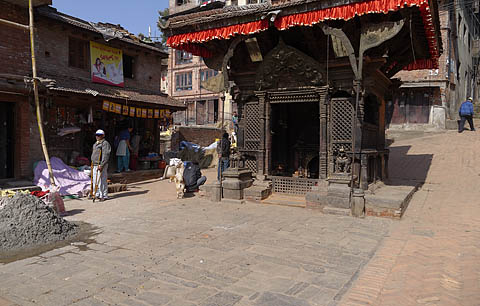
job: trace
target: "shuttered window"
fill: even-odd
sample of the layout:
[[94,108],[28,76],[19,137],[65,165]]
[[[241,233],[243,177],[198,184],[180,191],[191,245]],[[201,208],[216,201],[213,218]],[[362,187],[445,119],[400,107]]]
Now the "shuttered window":
[[69,66],[82,69],[86,69],[88,66],[87,62],[88,56],[88,42],[86,41],[70,37],[69,38]]

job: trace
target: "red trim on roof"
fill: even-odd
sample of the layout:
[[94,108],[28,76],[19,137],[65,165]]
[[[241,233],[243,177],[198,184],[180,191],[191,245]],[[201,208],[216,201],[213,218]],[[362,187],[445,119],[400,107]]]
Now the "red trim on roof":
[[[434,69],[438,68],[438,61],[439,53],[437,46],[435,31],[429,5],[427,0],[371,0],[357,3],[302,13],[279,17],[275,20],[274,25],[278,30],[285,30],[294,26],[311,26],[325,20],[341,19],[346,20],[359,16],[371,13],[382,13],[386,14],[391,11],[397,11],[403,8],[415,6],[419,7],[423,20],[425,30],[425,34],[429,45],[430,59],[420,59],[404,68],[409,70],[418,69],[414,67],[426,67],[420,69]],[[236,35],[247,35],[256,33],[268,29],[269,25],[267,20],[252,22],[184,34],[176,35],[169,37],[167,41],[167,45],[173,48],[188,51],[195,55],[206,57],[211,57],[213,54],[205,48],[198,44],[215,39],[228,39]]]

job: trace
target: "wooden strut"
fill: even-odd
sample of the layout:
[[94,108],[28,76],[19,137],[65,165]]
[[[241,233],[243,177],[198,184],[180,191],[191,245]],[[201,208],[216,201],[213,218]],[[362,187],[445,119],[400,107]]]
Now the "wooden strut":
[[47,166],[49,173],[50,180],[51,186],[56,186],[48,152],[44,135],[40,104],[39,101],[38,82],[36,66],[35,50],[34,31],[34,20],[32,0],[29,0],[29,19],[30,41],[32,66],[33,83],[35,106],[36,104],[36,112],[37,120],[42,148]]

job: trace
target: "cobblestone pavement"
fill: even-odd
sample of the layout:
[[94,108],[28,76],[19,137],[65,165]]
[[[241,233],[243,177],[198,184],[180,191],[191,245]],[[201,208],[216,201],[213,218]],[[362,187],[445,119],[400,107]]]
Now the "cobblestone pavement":
[[[360,219],[327,215],[301,208],[254,204],[215,204],[204,200],[197,194],[194,198],[175,200],[174,185],[165,181],[135,184],[126,192],[106,202],[94,204],[85,200],[66,201],[66,207],[73,214],[67,219],[87,222],[99,228],[98,233],[89,244],[70,245],[37,256],[7,264],[0,264],[0,305],[165,305],[180,306],[185,305],[220,306],[267,305],[276,306],[335,305],[356,278],[361,267],[368,262],[394,221],[374,218]],[[209,171],[209,178],[215,177],[215,171]]]
[[417,139],[396,141],[392,149],[391,170],[395,181],[402,177],[410,177],[410,181],[425,182],[421,189],[415,194],[403,219],[392,227],[389,237],[384,239],[381,246],[371,261],[364,268],[351,289],[342,299],[340,305],[480,305],[480,187],[480,140],[478,132],[465,131],[462,135],[453,132]]

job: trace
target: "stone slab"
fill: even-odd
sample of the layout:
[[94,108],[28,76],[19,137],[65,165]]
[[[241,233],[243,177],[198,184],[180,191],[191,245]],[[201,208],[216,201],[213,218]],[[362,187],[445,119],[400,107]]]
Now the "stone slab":
[[349,209],[334,207],[328,206],[324,206],[322,210],[324,212],[322,213],[335,215],[350,216],[351,214],[351,210]]
[[415,186],[396,186],[386,185],[379,189],[373,194],[365,194],[365,208],[366,214],[372,216],[389,217],[400,218],[407,207],[410,200],[417,189]]

